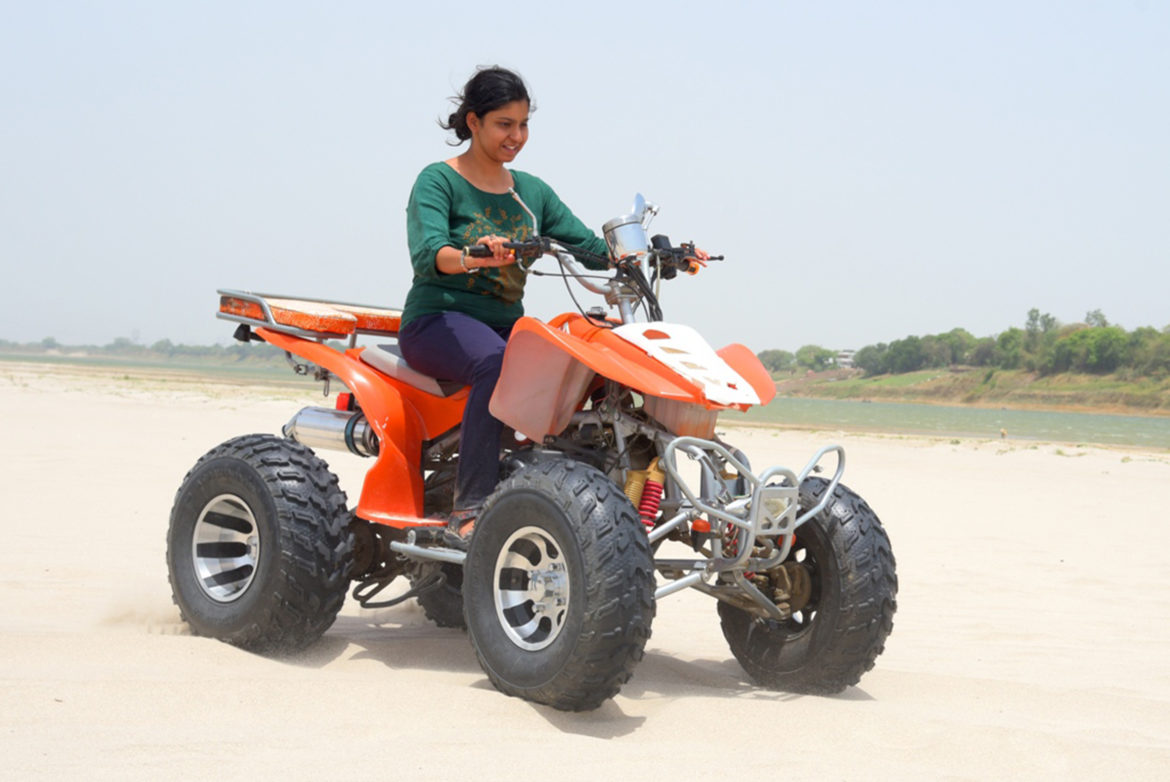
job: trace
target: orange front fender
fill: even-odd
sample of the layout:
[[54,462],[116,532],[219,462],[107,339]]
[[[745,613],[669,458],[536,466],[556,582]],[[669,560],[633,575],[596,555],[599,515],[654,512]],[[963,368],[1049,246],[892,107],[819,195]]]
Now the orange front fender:
[[748,381],[759,398],[761,406],[767,404],[776,396],[776,385],[771,376],[755,354],[747,347],[738,343],[732,343],[718,350],[717,354],[737,373]]
[[595,373],[642,393],[667,399],[704,404],[704,398],[699,388],[667,368],[647,359],[645,353],[604,328],[595,326],[579,315],[557,318],[552,325],[527,317],[517,320],[507,345],[500,379],[492,396],[490,410],[495,417],[527,436],[536,439],[561,432],[568,424]]

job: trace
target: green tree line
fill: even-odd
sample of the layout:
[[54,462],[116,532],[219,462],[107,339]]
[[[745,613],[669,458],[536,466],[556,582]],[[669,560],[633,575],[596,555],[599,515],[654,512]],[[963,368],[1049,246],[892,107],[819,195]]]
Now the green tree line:
[[[1170,375],[1170,325],[1160,330],[1148,326],[1129,331],[1110,323],[1099,309],[1089,312],[1082,323],[1063,324],[1051,315],[1034,308],[1029,311],[1023,328],[1012,327],[994,337],[977,338],[964,329],[956,328],[941,334],[908,337],[891,342],[864,346],[853,355],[853,365],[870,375],[907,373],[923,369],[961,365],[1002,369],[1023,369],[1046,375],[1067,372],[1099,374],[1116,373],[1132,377],[1165,377]],[[767,368],[774,373],[800,369],[821,370],[835,365],[836,353],[810,344],[793,354],[782,350],[765,350],[757,355]]]

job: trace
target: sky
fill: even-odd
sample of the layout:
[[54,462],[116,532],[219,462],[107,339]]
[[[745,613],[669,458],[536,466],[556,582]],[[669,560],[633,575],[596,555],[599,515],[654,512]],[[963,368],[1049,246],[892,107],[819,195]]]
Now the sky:
[[[1022,324],[1032,307],[1073,323],[1095,308],[1124,328],[1170,325],[1170,8],[1168,0],[1093,2],[736,2],[443,3],[250,1],[0,3],[0,339],[103,345],[123,336],[138,342],[227,343],[233,326],[215,318],[217,287],[400,306],[411,283],[404,208],[413,179],[425,165],[457,153],[436,123],[477,65],[500,64],[522,73],[535,100],[530,139],[514,167],[540,176],[593,229],[628,210],[637,191],[661,207],[652,229],[727,257],[699,274],[666,283],[661,296],[666,319],[697,327],[715,347],[739,341],[753,349],[850,348],[960,328],[985,337]],[[528,313],[545,318],[574,308],[560,279],[532,278],[525,297]]]

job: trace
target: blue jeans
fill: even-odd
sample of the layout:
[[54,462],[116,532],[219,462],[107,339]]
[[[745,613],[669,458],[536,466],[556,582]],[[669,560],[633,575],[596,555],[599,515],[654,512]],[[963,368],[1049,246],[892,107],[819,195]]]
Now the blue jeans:
[[489,403],[500,374],[505,346],[512,327],[494,328],[468,315],[457,312],[444,312],[421,316],[409,322],[399,333],[399,345],[406,362],[418,371],[436,378],[464,383],[471,387],[462,419],[454,505],[457,510],[480,506],[499,482],[499,450],[503,424],[489,413]]

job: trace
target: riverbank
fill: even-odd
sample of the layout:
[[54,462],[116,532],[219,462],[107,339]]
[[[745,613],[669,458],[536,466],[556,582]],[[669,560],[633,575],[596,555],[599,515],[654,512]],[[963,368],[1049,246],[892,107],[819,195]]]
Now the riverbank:
[[[952,406],[937,400],[926,402],[880,401],[781,394],[769,406],[753,408],[746,413],[724,412],[719,420],[727,426],[767,426],[814,431],[840,431],[901,434],[929,437],[1043,442],[1130,446],[1164,452],[1170,449],[1170,416],[1139,416],[1112,414],[1070,406],[1059,412],[1037,407],[1010,408],[988,405]],[[101,389],[119,395],[158,392],[184,396],[223,397],[239,394],[276,400],[298,401],[305,405],[332,404],[323,398],[321,383],[294,374],[289,367],[242,366],[225,368],[163,364],[114,362],[96,359],[85,361],[17,361],[10,358],[0,361],[0,379],[7,377],[18,385],[33,377],[49,379],[67,389]],[[824,385],[833,382],[823,377],[807,379]],[[331,390],[342,390],[335,383]]]
[[198,362],[130,361],[98,356],[74,357],[66,356],[30,359],[22,356],[0,354],[0,377],[19,378],[33,376],[55,377],[74,382],[91,382],[101,384],[124,384],[128,387],[169,387],[207,390],[219,386],[244,386],[256,389],[289,390],[319,388],[319,384],[296,375],[289,365],[270,366],[245,362],[239,365],[210,364]]
[[925,370],[904,374],[867,377],[859,370],[832,370],[823,372],[776,376],[777,390],[782,395],[809,398],[863,401],[909,402],[921,404],[964,405],[988,408],[1005,408],[1170,417],[1170,378],[1158,380],[1147,378],[1132,380],[1113,375],[1088,375],[1067,373],[1045,376],[1021,370],[957,367]]
[[[876,510],[890,536],[899,576],[898,610],[885,651],[857,686],[830,698],[769,691],[752,684],[728,651],[711,598],[692,590],[661,599],[644,659],[620,694],[596,711],[572,715],[503,696],[490,686],[464,633],[430,625],[414,601],[383,610],[362,610],[349,600],[322,642],[294,659],[268,659],[189,634],[170,599],[165,562],[167,522],[175,490],[195,460],[217,443],[246,432],[275,432],[300,404],[322,404],[318,383],[298,389],[101,369],[79,370],[0,366],[0,496],[4,496],[6,545],[0,548],[0,642],[5,709],[0,714],[0,748],[13,778],[127,780],[207,776],[210,746],[238,777],[307,781],[376,775],[388,763],[402,780],[442,776],[514,780],[517,768],[554,768],[564,780],[660,775],[688,777],[785,775],[794,778],[1158,778],[1170,763],[1170,598],[1170,530],[1156,510],[1170,476],[1170,456],[1142,450],[1049,444],[720,426],[721,434],[759,466],[779,464],[797,468],[825,441],[842,443],[849,457],[844,481]],[[695,715],[706,725],[776,734],[797,752],[697,749]],[[1101,524],[1125,518],[1130,539],[1122,567],[1102,567]],[[353,501],[371,461],[335,452],[322,452]]]
[[764,407],[755,407],[744,413],[725,411],[719,420],[729,425],[756,424],[792,428],[905,434],[919,436],[1008,441],[1020,441],[1129,446],[1170,452],[1170,417],[1125,415],[1023,408],[1016,409],[903,402],[843,400],[780,396]]
[[[779,396],[872,402],[878,401],[998,409],[1035,410],[1170,418],[1170,378],[1129,380],[1113,375],[1081,375],[1069,373],[1047,376],[1019,370],[956,367],[866,378],[860,370],[837,370],[774,376]],[[180,355],[170,356],[143,349],[137,354],[114,355],[103,352],[72,351],[0,352],[0,368],[15,365],[60,367],[62,372],[79,371],[125,370],[129,375],[165,375],[178,381],[201,382],[207,380],[291,388],[307,381],[294,375],[282,357],[259,353],[240,357]]]
[[[842,370],[774,376],[779,396],[869,402],[878,401],[998,409],[1013,409],[1170,418],[1170,378],[1131,381],[1114,376],[1063,374],[1044,377],[1030,372],[958,367],[926,370],[906,374],[866,377],[858,370]],[[136,357],[79,352],[0,352],[0,368],[22,366],[34,371],[39,367],[57,367],[56,372],[91,375],[122,370],[130,377],[155,376],[193,384],[209,382],[293,388],[309,382],[296,376],[283,359],[259,355],[239,360],[203,357],[170,357],[148,352]]]

